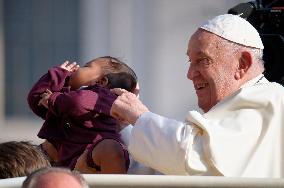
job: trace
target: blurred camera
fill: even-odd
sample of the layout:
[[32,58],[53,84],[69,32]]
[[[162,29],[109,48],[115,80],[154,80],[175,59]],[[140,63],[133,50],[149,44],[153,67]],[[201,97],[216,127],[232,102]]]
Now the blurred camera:
[[228,13],[238,15],[243,18],[250,22],[259,32],[263,42],[264,46],[264,54],[263,59],[265,62],[265,77],[270,81],[278,82],[284,86],[284,28],[283,24],[284,20],[284,0],[259,0],[255,1],[251,1],[246,3],[242,3],[235,6],[228,10]]

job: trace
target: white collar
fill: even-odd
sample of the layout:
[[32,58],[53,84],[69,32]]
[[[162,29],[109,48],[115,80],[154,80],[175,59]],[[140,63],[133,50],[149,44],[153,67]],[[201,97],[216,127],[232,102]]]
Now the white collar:
[[256,77],[248,81],[241,86],[241,88],[250,86],[254,85],[260,81],[264,76],[265,75],[261,74]]

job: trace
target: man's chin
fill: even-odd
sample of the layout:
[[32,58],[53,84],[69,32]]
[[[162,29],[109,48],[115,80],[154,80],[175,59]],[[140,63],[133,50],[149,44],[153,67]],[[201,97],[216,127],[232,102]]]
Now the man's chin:
[[209,105],[203,104],[205,103],[198,102],[198,105],[200,109],[203,109],[201,110],[205,113],[209,111],[210,109]]

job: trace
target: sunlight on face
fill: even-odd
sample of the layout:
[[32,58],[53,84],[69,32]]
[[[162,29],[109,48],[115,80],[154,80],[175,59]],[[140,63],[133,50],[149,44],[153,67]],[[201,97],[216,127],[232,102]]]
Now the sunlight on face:
[[75,72],[71,75],[69,85],[70,85],[72,89],[77,89],[81,87],[82,86],[88,86],[93,85],[96,81],[97,80],[103,76],[104,76],[104,66],[107,64],[108,60],[109,59],[103,58],[99,58],[85,64],[83,67],[81,67]]
[[217,36],[204,30],[200,29],[195,33],[193,34],[189,42],[187,54],[190,60],[190,65],[187,77],[192,80],[195,88],[198,99],[198,104],[201,109],[205,112],[209,111],[216,104],[225,97],[233,93],[236,89],[234,85],[235,80],[234,76],[237,65],[238,60],[236,56],[232,55],[234,53],[230,53],[230,49],[225,45],[220,45],[222,40],[225,40]]

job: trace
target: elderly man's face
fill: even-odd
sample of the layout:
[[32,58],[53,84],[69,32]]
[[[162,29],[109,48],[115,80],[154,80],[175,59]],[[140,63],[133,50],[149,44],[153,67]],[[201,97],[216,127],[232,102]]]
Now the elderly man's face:
[[190,61],[190,65],[187,76],[191,81],[192,79],[195,88],[198,99],[198,104],[201,109],[205,112],[209,111],[216,104],[225,97],[231,94],[236,91],[238,87],[236,83],[235,74],[237,68],[238,60],[236,55],[229,50],[231,50],[228,46],[221,42],[223,39],[213,34],[203,30],[199,29],[191,38],[189,42],[187,53]]

